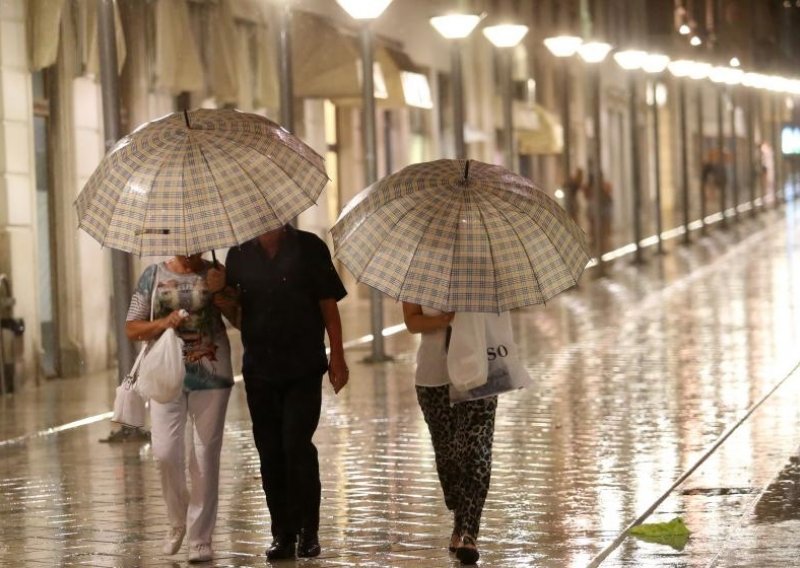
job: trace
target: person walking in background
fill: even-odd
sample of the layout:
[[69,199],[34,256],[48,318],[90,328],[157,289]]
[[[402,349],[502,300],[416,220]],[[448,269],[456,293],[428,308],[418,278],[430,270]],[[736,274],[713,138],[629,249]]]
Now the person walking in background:
[[601,174],[602,184],[601,190],[599,193],[599,232],[597,225],[598,222],[595,201],[595,190],[594,175],[590,174],[587,181],[582,187],[587,203],[587,216],[589,220],[590,234],[591,241],[596,241],[597,250],[601,253],[609,250],[610,245],[613,217],[613,194],[611,185]]
[[[159,467],[163,494],[171,526],[163,544],[163,553],[170,555],[178,553],[188,529],[190,562],[207,561],[213,559],[212,538],[217,516],[220,461],[225,417],[233,380],[229,341],[219,310],[214,306],[206,277],[211,264],[198,255],[178,256],[145,269],[132,297],[127,317],[126,334],[131,340],[144,341],[155,339],[168,328],[174,328],[184,343],[184,357],[186,372],[183,391],[175,400],[164,404],[150,400],[152,450]],[[189,464],[191,491],[186,488],[185,432],[187,417],[191,422],[192,443]]]
[[574,222],[579,222],[580,209],[578,201],[579,195],[584,182],[584,173],[583,169],[579,167],[571,177],[565,182],[566,202],[566,210]]
[[464,565],[475,564],[479,558],[477,540],[483,508],[490,485],[495,414],[497,405],[497,396],[450,405],[450,380],[447,368],[447,330],[455,315],[403,301],[404,322],[409,332],[422,334],[417,357],[417,366],[415,378],[417,398],[429,431],[434,450],[437,471],[447,508],[455,514],[449,548]]
[[[347,294],[332,262],[327,245],[315,235],[287,225],[230,250],[227,259],[227,270],[211,271],[217,303],[229,319],[241,330],[244,349],[243,372],[255,443],[260,457],[262,484],[270,513],[273,541],[266,554],[270,560],[318,556],[321,551],[318,537],[321,490],[317,450],[312,441],[320,417],[322,377],[326,371],[337,394],[348,382],[348,370],[344,357],[341,323],[337,303]],[[324,336],[327,330],[330,347],[330,362],[326,355]]]

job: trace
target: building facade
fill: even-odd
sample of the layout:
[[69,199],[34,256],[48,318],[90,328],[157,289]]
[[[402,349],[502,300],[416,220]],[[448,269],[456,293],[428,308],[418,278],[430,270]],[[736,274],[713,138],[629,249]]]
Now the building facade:
[[[614,229],[611,247],[631,242],[633,221],[630,122],[625,73],[609,59],[600,66],[602,114],[598,129],[589,120],[587,66],[575,58],[560,62],[543,47],[542,39],[562,32],[603,39],[619,47],[641,44],[677,57],[686,57],[686,40],[677,31],[682,18],[711,46],[713,58],[737,56],[751,68],[775,64],[770,54],[792,52],[784,16],[782,2],[635,0],[394,0],[382,17],[371,24],[376,38],[376,82],[379,175],[384,175],[411,163],[454,155],[450,45],[429,25],[429,17],[455,9],[486,13],[485,24],[511,20],[529,25],[530,32],[513,54],[516,167],[553,195],[564,185],[563,132],[569,132],[571,165],[588,169],[593,136],[601,133],[601,171],[612,187]],[[16,381],[19,387],[50,377],[82,375],[115,365],[110,253],[78,229],[73,201],[104,154],[104,143],[98,65],[95,0],[1,0],[0,5],[0,273],[9,275],[15,300],[14,314],[27,322]],[[277,5],[266,0],[116,0],[123,132],[181,108],[226,106],[263,114],[279,122]],[[299,217],[300,226],[326,237],[340,210],[365,184],[362,146],[358,26],[333,0],[294,0],[291,5],[295,131],[325,158],[331,180],[316,206]],[[636,106],[644,176],[642,216],[647,236],[655,230],[655,147],[660,160],[661,211],[666,229],[680,224],[681,198],[676,83],[671,77],[639,78],[644,95]],[[469,158],[502,163],[502,118],[495,50],[478,30],[461,45],[464,66],[465,134]],[[757,118],[751,139],[775,141],[774,126],[791,119],[791,110],[774,98],[737,92],[722,93],[725,117],[733,117],[735,149],[742,188],[752,179],[752,154],[746,155],[744,108],[752,103]],[[703,155],[717,138],[715,87],[707,85],[692,90],[705,93],[690,109],[692,218],[697,218]],[[560,121],[561,103],[566,96],[572,112],[569,125]],[[347,277],[355,302],[368,296]],[[745,44],[742,31],[754,17],[757,24]],[[154,259],[132,259],[134,274]],[[589,212],[584,201],[579,222],[589,228]],[[563,93],[562,66],[566,67],[571,90]],[[660,127],[656,141],[653,122],[658,115]],[[779,65],[792,65],[790,56]]]

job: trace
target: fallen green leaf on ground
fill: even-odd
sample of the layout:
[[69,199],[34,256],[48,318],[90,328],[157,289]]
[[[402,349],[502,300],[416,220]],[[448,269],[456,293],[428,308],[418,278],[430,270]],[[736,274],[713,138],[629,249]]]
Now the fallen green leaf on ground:
[[667,545],[677,550],[683,550],[690,536],[690,532],[683,521],[681,517],[677,517],[668,522],[654,523],[648,523],[636,526],[629,530],[630,535],[648,542]]

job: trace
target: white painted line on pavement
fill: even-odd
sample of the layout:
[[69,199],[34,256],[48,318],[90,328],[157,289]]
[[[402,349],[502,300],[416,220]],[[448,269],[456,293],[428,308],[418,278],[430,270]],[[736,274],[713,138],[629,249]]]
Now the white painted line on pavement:
[[5,440],[0,441],[0,447],[22,443],[32,438],[43,437],[94,423],[108,419],[112,417],[113,412],[109,411],[104,413],[88,417],[65,424],[41,430],[32,434],[28,434]]

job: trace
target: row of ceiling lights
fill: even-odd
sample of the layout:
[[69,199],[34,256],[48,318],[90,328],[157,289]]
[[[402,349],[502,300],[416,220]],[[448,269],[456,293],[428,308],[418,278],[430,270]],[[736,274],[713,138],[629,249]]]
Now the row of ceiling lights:
[[[664,54],[647,52],[642,50],[630,49],[616,52],[612,55],[619,66],[627,70],[642,70],[648,73],[660,73],[667,69],[676,77],[686,77],[699,80],[707,78],[716,83],[738,85],[789,94],[800,95],[800,80],[743,71],[737,58],[732,58],[729,66],[713,66],[708,63],[686,59],[672,60]],[[599,63],[605,60],[612,48],[610,44],[598,41],[584,41],[581,37],[564,35],[545,39],[544,44],[551,53],[558,57],[571,57],[577,53],[586,63]],[[457,40],[467,38],[481,21],[484,16],[469,14],[452,14],[431,18],[430,23],[444,38]],[[491,43],[500,48],[509,48],[518,45],[528,32],[528,26],[512,24],[502,24],[483,28],[483,33]],[[354,18],[365,20],[377,18],[393,0],[336,0]]]
[[[740,68],[740,61],[735,57],[731,58],[728,66],[713,66],[708,63],[683,59],[673,61],[667,55],[656,53],[649,53],[642,50],[631,49],[614,52],[613,57],[619,66],[627,70],[640,70],[655,74],[668,70],[676,77],[686,77],[699,80],[707,78],[713,82],[731,85],[739,85],[795,95],[800,95],[800,81],[779,76],[745,72]],[[577,53],[586,63],[601,63],[613,49],[610,44],[598,41],[584,42],[582,38],[575,36],[558,36],[545,39],[544,44],[552,54],[558,57],[571,57]],[[469,36],[482,19],[479,15],[454,14],[431,18],[431,24],[446,39],[463,39]],[[512,47],[518,45],[528,31],[527,26],[506,24],[487,27],[483,30],[484,35],[497,47]]]
[[[735,57],[731,59],[728,66],[714,66],[708,63],[686,59],[672,60],[664,54],[647,52],[642,50],[630,49],[614,52],[613,57],[619,66],[627,70],[642,70],[648,73],[660,73],[668,69],[675,77],[686,77],[699,80],[707,78],[713,82],[731,85],[742,85],[749,87],[796,95],[800,95],[800,80],[790,79],[780,76],[746,72],[741,69],[739,60]],[[578,36],[558,36],[543,40],[545,45],[556,57],[569,57],[577,54],[587,63],[598,63],[604,60],[612,48],[608,43],[593,41],[585,42]]]

